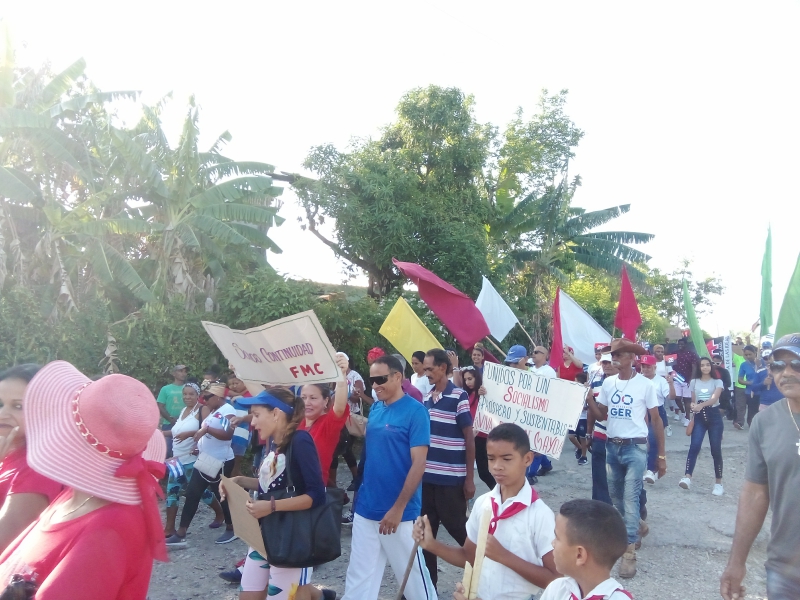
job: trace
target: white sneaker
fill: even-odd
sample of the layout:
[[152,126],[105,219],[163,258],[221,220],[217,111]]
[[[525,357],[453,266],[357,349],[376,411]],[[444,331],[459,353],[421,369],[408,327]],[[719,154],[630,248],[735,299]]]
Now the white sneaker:
[[689,423],[690,423],[689,419],[684,417],[683,419],[683,423],[682,423],[684,427],[688,427]]
[[679,482],[679,486],[684,489],[689,490],[691,486],[691,479],[687,477],[683,477]]
[[665,430],[667,437],[671,437],[673,432],[672,431],[671,425],[667,425],[667,426],[665,429]]
[[712,494],[716,496],[722,496],[724,493],[724,489],[722,484],[715,484],[713,490],[712,489]]
[[647,470],[644,475],[643,479],[645,482],[650,484],[654,484],[658,477],[656,474],[649,470]]
[[681,420],[681,416],[680,414],[676,412],[674,415],[674,419],[676,422]]

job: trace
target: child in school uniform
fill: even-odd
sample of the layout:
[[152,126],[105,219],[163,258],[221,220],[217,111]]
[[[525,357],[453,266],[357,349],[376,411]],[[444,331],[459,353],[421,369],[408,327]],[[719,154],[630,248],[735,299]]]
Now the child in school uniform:
[[[474,564],[479,525],[484,510],[488,507],[492,514],[478,591],[478,595],[484,600],[530,600],[542,589],[559,576],[555,566],[552,544],[555,534],[555,520],[553,511],[541,500],[526,479],[526,470],[533,460],[528,436],[523,429],[514,424],[507,423],[496,426],[487,436],[487,451],[489,468],[497,483],[494,489],[476,500],[467,525],[467,538],[463,547],[450,546],[436,540],[425,515],[415,526],[413,535],[421,548],[462,569],[467,561]],[[459,582],[454,598],[458,599],[463,590]]]
[[632,600],[633,596],[610,576],[610,570],[627,549],[627,535],[624,521],[616,509],[600,500],[578,499],[563,503],[556,518],[555,538],[553,542],[555,565],[558,571],[565,575],[549,584],[539,600]]

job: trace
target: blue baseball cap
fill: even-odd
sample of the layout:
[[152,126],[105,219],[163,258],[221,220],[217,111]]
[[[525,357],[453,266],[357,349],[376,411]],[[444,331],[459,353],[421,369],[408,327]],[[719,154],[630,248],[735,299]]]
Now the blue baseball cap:
[[521,345],[513,345],[509,350],[507,355],[504,360],[505,363],[516,363],[527,356],[527,351],[525,347]]
[[774,357],[779,351],[786,351],[792,353],[795,357],[800,358],[800,333],[793,333],[782,336],[775,344],[772,353]]
[[252,397],[240,397],[236,399],[236,402],[243,406],[266,406],[272,408],[277,408],[283,411],[290,417],[292,417],[294,413],[294,408],[275,397],[265,390],[261,392],[257,395]]

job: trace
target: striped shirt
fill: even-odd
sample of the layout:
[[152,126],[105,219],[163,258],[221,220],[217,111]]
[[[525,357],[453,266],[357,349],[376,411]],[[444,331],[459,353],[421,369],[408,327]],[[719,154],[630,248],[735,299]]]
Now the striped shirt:
[[425,396],[424,403],[430,414],[430,445],[427,456],[426,468],[422,482],[441,485],[463,485],[466,475],[466,444],[463,429],[472,426],[473,421],[470,412],[468,394],[462,389],[457,387],[449,380],[447,385],[440,396],[434,401],[435,389]]

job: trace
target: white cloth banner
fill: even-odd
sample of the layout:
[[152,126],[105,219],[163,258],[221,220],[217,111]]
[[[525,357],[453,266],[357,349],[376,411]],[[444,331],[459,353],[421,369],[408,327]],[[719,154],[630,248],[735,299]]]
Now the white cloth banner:
[[488,433],[499,423],[515,423],[524,429],[529,437],[532,450],[556,459],[560,456],[568,431],[576,427],[584,405],[587,388],[581,384],[561,379],[541,377],[531,372],[487,362],[484,365],[483,384],[488,394],[480,399],[473,426],[477,431]]
[[565,292],[560,291],[560,303],[559,301],[563,345],[572,347],[575,355],[582,360],[584,364],[590,365],[596,362],[594,355],[595,343],[612,341],[611,335],[601,326]]
[[336,354],[325,332],[313,311],[306,311],[246,330],[233,330],[226,326],[206,321],[202,322],[208,334],[235,370],[237,375],[246,382],[252,394],[251,383],[273,385],[297,385],[345,380],[336,363]]
[[518,319],[511,309],[485,276],[483,276],[482,289],[476,301],[476,306],[483,316],[489,328],[491,335],[499,341],[503,340],[514,326],[518,323]]

